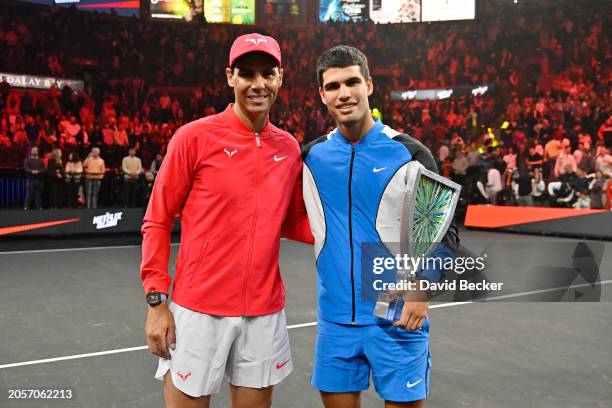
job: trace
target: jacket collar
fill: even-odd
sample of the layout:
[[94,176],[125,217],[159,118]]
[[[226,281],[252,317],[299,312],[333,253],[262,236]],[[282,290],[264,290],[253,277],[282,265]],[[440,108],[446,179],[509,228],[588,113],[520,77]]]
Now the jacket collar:
[[[374,124],[374,125],[364,136],[359,142],[354,144],[357,147],[366,145],[375,140],[382,131],[385,125],[381,121],[377,119]],[[341,144],[349,145],[353,145],[353,143],[349,142],[343,135],[337,127],[332,133],[332,137]]]
[[[230,103],[227,107],[221,114],[224,120],[235,130],[240,132],[255,133],[255,132],[247,127],[240,119],[236,114],[233,109],[235,103]],[[266,119],[266,124],[262,130],[259,133],[269,132],[271,129],[271,125],[268,116]]]

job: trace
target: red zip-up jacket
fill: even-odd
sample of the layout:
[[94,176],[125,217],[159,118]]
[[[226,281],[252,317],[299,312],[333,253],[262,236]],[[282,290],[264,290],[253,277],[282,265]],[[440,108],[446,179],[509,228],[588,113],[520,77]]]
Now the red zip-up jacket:
[[[172,300],[185,308],[208,314],[223,316],[254,316],[275,313],[282,309],[285,303],[285,290],[278,263],[281,232],[290,200],[301,202],[301,183],[296,183],[302,168],[299,145],[292,136],[269,123],[258,134],[250,130],[237,118],[230,105],[225,111],[190,123],[178,129],[168,145],[168,152],[158,173],[142,227],[143,234],[141,276],[145,292],[158,291],[167,294],[171,281],[168,271],[170,235],[177,213],[181,223],[181,244],[177,260]],[[301,226],[310,232],[303,222],[304,214],[300,214]]]

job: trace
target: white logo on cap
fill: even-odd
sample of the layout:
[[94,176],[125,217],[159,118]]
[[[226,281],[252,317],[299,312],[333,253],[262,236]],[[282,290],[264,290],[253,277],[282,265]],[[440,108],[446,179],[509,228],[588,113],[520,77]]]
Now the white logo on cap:
[[251,42],[255,45],[257,46],[261,42],[267,42],[267,39],[259,38],[258,39],[252,38],[249,38],[245,39],[245,42]]

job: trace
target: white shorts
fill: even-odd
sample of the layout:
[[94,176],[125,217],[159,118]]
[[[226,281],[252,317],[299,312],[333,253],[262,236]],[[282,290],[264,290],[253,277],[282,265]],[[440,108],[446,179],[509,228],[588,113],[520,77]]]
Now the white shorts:
[[253,388],[262,388],[278,384],[291,373],[293,367],[284,310],[273,314],[254,317],[231,317],[213,316],[192,311],[170,301],[169,307],[174,317],[176,329],[176,347],[169,360],[160,358],[155,378],[162,381],[166,373],[170,370],[173,383],[177,389],[194,398],[219,392],[224,376],[232,385]]

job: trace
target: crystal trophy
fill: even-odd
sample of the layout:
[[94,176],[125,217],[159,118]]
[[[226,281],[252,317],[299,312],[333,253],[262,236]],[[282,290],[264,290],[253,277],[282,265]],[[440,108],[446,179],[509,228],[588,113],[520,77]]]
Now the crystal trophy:
[[[459,197],[461,186],[434,172],[427,170],[417,160],[407,164],[407,189],[403,199],[400,217],[400,256],[405,254],[413,258],[425,258],[431,254],[446,233],[452,221]],[[387,293],[379,293],[374,310],[374,316],[394,322],[400,320],[404,303],[404,299],[400,296]],[[415,281],[418,270],[400,269],[397,273],[396,279],[398,283],[402,281]],[[385,243],[390,253],[395,252],[389,243]]]

